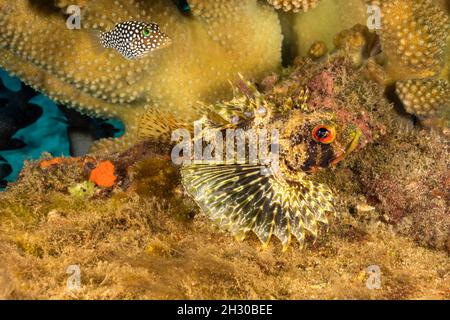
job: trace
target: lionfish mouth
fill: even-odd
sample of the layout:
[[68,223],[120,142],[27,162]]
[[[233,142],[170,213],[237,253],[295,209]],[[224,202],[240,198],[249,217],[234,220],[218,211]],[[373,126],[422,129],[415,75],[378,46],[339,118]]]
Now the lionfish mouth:
[[338,155],[330,164],[332,165],[336,165],[341,161],[349,154],[353,151],[355,150],[358,145],[362,132],[359,128],[356,128],[353,133],[353,137],[351,141],[345,147],[343,152]]

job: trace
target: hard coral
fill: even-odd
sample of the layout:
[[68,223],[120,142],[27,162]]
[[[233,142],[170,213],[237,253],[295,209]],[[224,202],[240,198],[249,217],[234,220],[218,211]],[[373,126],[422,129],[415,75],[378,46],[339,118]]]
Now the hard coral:
[[400,79],[423,78],[438,75],[443,66],[446,50],[447,42],[450,30],[450,22],[449,18],[439,6],[431,0],[387,0],[381,1],[380,6],[382,17],[382,27],[380,31],[382,45],[386,60],[385,68],[392,79]]
[[311,58],[316,59],[323,57],[328,51],[328,49],[326,45],[323,41],[317,41],[312,44],[308,53],[308,54]]
[[310,49],[313,44],[318,41],[323,42],[330,51],[334,46],[334,38],[337,33],[345,29],[349,29],[356,24],[366,25],[366,15],[367,7],[363,0],[322,0],[315,9],[307,12],[308,13],[300,12],[291,17],[287,16],[281,16],[281,19],[287,19],[291,30],[290,36],[287,40],[291,45],[295,47],[298,55],[303,56],[307,56]]
[[[382,27],[380,32],[383,55],[383,66],[385,74],[383,81],[387,84],[392,84],[396,82],[398,96],[408,112],[416,115],[423,119],[425,124],[445,130],[449,129],[450,116],[448,115],[450,95],[448,89],[448,71],[450,67],[450,19],[444,10],[436,1],[428,0],[384,0],[371,2],[380,6],[382,15]],[[423,93],[422,98],[417,96]]]
[[400,81],[396,83],[396,91],[403,103],[407,112],[414,114],[424,121],[424,123],[434,127],[446,128],[448,129],[444,129],[444,133],[450,134],[450,84],[447,80],[431,79],[416,79],[410,80]]
[[[448,87],[450,64],[450,22],[448,14],[448,7],[438,1],[426,0],[354,0],[350,1],[330,0],[322,0],[315,10],[307,13],[298,13],[294,15],[281,15],[289,47],[297,47],[296,54],[316,58],[322,57],[327,48],[332,52],[334,48],[350,54],[356,66],[362,64],[381,49],[382,54],[370,59],[368,66],[373,78],[388,86],[397,83],[399,95],[408,112],[418,115],[422,119],[424,124],[448,131],[449,126],[448,105],[449,95],[442,87]],[[419,79],[429,79],[420,83],[422,92],[434,88],[440,92],[438,99],[424,98],[424,103],[431,106],[432,112],[425,117],[422,109],[408,99],[404,100],[405,96],[411,97],[417,93],[406,91],[413,87],[400,81],[414,81],[419,86]],[[367,4],[378,5],[381,13],[381,28],[377,30],[380,40],[378,42],[376,34],[362,28],[368,23]],[[382,67],[377,67],[377,62]],[[437,99],[444,103],[438,103]]]
[[[202,1],[193,2],[192,17],[182,15],[171,0],[143,1],[117,1],[111,6],[111,1],[82,1],[82,30],[69,30],[66,26],[66,17],[59,8],[51,5],[37,6],[32,2],[23,0],[12,2],[1,0],[0,5],[0,65],[19,76],[27,83],[44,92],[57,101],[75,108],[84,113],[104,117],[117,117],[125,123],[127,132],[121,140],[122,145],[106,141],[96,150],[121,149],[137,140],[138,119],[151,107],[169,110],[184,118],[192,118],[197,115],[192,106],[198,101],[210,102],[227,97],[231,92],[228,83],[240,72],[250,77],[257,77],[268,71],[277,69],[280,63],[281,35],[279,24],[275,13],[260,5],[255,0],[237,1],[224,5],[218,0],[203,2],[202,10],[197,9]],[[112,50],[100,51],[92,30],[102,31],[112,28],[115,23],[133,19],[157,22],[173,41],[173,45],[138,61],[128,61]],[[59,0],[58,7],[64,7],[67,3]]]
[[282,9],[285,11],[290,11],[297,12],[302,11],[307,12],[307,11],[316,7],[320,0],[267,0],[269,4],[273,5],[276,9]]
[[369,31],[368,27],[364,26],[360,24],[357,24],[350,29],[346,29],[340,32],[335,36],[334,41],[335,48],[344,52],[351,57],[353,62],[355,66],[359,66],[364,63],[376,46],[377,43],[375,34]]

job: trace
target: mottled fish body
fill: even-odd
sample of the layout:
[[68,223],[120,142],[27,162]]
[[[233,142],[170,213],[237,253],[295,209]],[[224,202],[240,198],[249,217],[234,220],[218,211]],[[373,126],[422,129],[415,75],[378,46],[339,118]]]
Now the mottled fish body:
[[101,44],[106,48],[113,48],[126,58],[131,60],[141,58],[151,52],[165,47],[171,44],[171,39],[161,31],[159,25],[155,23],[150,23],[138,21],[128,21],[117,24],[112,30],[106,32],[102,32],[99,36]]
[[[223,229],[229,231],[238,239],[244,239],[248,231],[253,231],[264,245],[268,245],[271,236],[277,237],[286,249],[294,236],[302,244],[307,233],[317,237],[319,224],[327,224],[329,215],[335,216],[334,197],[329,187],[315,180],[313,174],[321,168],[334,166],[356,148],[362,131],[346,118],[325,110],[311,110],[306,106],[308,101],[308,89],[297,90],[294,97],[280,102],[262,94],[250,82],[244,82],[240,85],[243,95],[226,102],[204,107],[204,115],[199,122],[202,129],[193,140],[188,150],[194,150],[196,142],[200,141],[201,150],[208,150],[211,137],[222,137],[222,146],[233,152],[238,149],[239,143],[243,142],[244,157],[238,160],[236,154],[225,162],[219,144],[210,150],[220,150],[208,161],[198,162],[188,156],[188,161],[181,164],[181,179],[186,191],[206,214]],[[250,160],[251,136],[258,137],[263,132],[278,132],[278,166],[263,162]],[[141,136],[169,139],[174,129],[180,127],[192,132],[192,125],[178,123],[169,116],[161,116],[155,111],[145,115],[143,122],[146,127],[141,126]],[[237,135],[229,141],[227,131],[231,129]],[[267,135],[262,135],[267,147],[271,142]],[[239,131],[245,135],[243,139],[236,138]],[[264,145],[264,140],[258,140],[258,146]]]

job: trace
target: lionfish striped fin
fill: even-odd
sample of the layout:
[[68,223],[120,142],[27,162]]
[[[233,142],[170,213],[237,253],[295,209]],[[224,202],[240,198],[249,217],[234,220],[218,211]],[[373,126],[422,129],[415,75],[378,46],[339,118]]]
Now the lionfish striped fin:
[[323,185],[307,180],[293,182],[281,181],[273,175],[264,175],[262,170],[267,168],[260,165],[224,165],[193,164],[182,166],[181,171],[183,185],[199,206],[219,227],[230,232],[238,239],[242,240],[249,231],[253,231],[258,237],[264,246],[268,245],[272,234],[281,241],[283,248],[287,248],[293,235],[302,245],[307,231],[316,237],[318,229],[318,222],[328,224],[326,212],[335,213],[332,194],[329,188]]

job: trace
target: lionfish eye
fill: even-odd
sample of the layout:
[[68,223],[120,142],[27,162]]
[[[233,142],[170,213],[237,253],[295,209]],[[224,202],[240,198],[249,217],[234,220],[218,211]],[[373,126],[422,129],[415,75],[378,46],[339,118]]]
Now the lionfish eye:
[[334,128],[326,126],[327,125],[319,125],[314,128],[312,132],[312,136],[315,141],[325,144],[329,144],[333,142],[335,140],[335,136],[336,136]]
[[143,36],[145,37],[149,36],[152,32],[149,28],[145,28],[142,32]]

